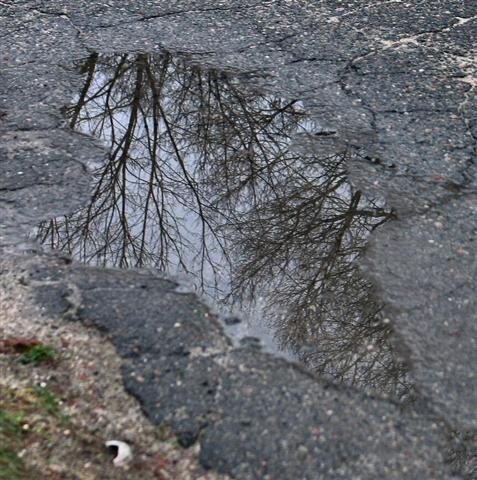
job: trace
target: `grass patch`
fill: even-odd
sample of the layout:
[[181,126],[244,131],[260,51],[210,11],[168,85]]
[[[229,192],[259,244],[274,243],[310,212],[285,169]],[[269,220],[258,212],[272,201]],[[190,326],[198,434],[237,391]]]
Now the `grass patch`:
[[56,351],[50,346],[41,344],[33,346],[20,356],[20,362],[24,364],[31,364],[35,366],[40,364],[54,360],[56,356]]
[[24,414],[17,412],[9,412],[4,410],[0,410],[0,480],[19,480],[27,478],[26,470],[22,461],[15,452],[24,434],[22,427],[24,423]]
[[24,465],[21,459],[17,456],[15,452],[7,448],[0,447],[0,480],[23,480],[28,478]]
[[31,435],[36,438],[40,435],[47,439],[51,429],[58,428],[54,425],[61,425],[64,418],[61,413],[59,401],[53,392],[44,387],[33,386],[13,389],[0,389],[0,480],[24,480],[33,478],[16,452],[18,452],[27,446]]
[[0,410],[0,438],[2,441],[7,437],[19,438],[22,433],[22,426],[24,422],[24,415],[21,413],[13,413]]
[[48,413],[55,416],[59,416],[59,401],[55,395],[49,389],[42,387],[34,387],[34,390],[39,400],[40,406]]

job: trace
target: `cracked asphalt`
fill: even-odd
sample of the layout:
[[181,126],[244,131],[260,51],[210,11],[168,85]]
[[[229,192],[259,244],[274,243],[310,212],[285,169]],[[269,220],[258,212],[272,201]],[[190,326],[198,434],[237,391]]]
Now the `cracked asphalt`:
[[[477,391],[476,225],[477,87],[477,3],[467,0],[365,2],[361,1],[134,1],[0,0],[0,186],[2,269],[18,269],[34,294],[25,299],[50,313],[95,325],[111,337],[124,359],[124,381],[129,390],[142,402],[145,412],[157,423],[168,422],[185,445],[200,441],[202,465],[245,479],[315,479],[319,478],[394,479],[475,478],[475,443]],[[150,52],[166,50],[188,58],[190,62],[242,75],[259,88],[301,100],[320,126],[335,135],[317,136],[309,147],[327,152],[350,151],[349,180],[369,195],[384,197],[398,217],[373,234],[362,266],[377,288],[396,333],[395,341],[411,369],[419,400],[409,406],[328,383],[293,365],[251,348],[232,348],[212,313],[191,294],[180,293],[175,284],[152,273],[89,268],[43,251],[26,238],[39,221],[70,212],[86,202],[90,193],[90,172],[107,154],[97,140],[69,130],[61,111],[82,85],[73,63],[93,52]],[[453,432],[465,432],[456,450],[464,452],[458,468],[450,464],[446,452]]]

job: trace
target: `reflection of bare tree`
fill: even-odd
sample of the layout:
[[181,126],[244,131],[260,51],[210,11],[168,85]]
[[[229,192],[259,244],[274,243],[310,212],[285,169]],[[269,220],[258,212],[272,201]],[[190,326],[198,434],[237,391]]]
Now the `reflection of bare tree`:
[[373,295],[372,287],[359,270],[356,261],[362,250],[369,232],[388,219],[390,215],[373,202],[363,199],[360,191],[355,191],[346,183],[345,158],[319,159],[302,157],[297,171],[283,179],[282,184],[274,188],[285,193],[280,196],[254,206],[237,222],[238,239],[245,253],[238,263],[234,287],[244,294],[266,290],[266,301],[272,314],[270,318],[281,344],[291,349],[308,365],[329,376],[353,383],[365,383],[373,388],[402,392],[403,367],[396,363],[389,344],[390,328],[378,319],[381,307]]
[[467,480],[475,480],[477,477],[477,431],[454,431],[450,432],[450,447],[447,460],[452,467],[453,471],[458,474],[460,478]]
[[98,171],[94,196],[87,208],[63,219],[56,219],[40,227],[42,242],[67,251],[84,262],[125,267],[148,265],[170,270],[175,268],[195,275],[201,288],[215,287],[219,299],[223,297],[221,274],[228,273],[228,301],[251,304],[261,295],[281,346],[294,351],[303,361],[321,373],[348,382],[401,393],[404,370],[395,360],[389,341],[390,327],[378,321],[380,306],[374,299],[371,287],[359,272],[356,264],[368,233],[390,217],[378,203],[364,198],[346,182],[345,159],[342,155],[323,158],[295,153],[290,148],[290,137],[310,126],[298,103],[256,93],[223,74],[202,71],[167,56],[134,55],[106,56],[93,55],[81,66],[86,80],[76,104],[68,110],[71,126],[98,136],[111,145],[108,163]]
[[[218,213],[212,199],[212,188],[206,188],[205,176],[217,175],[211,171],[225,164],[233,177],[255,175],[255,154],[273,156],[273,151],[260,140],[261,133],[278,136],[296,122],[292,104],[285,105],[281,99],[272,99],[239,90],[234,82],[213,72],[204,73],[197,69],[186,68],[182,62],[174,62],[170,56],[153,57],[142,55],[99,58],[93,54],[82,67],[87,79],[77,102],[69,111],[72,126],[96,135],[111,145],[109,161],[99,173],[93,200],[87,209],[61,221],[57,220],[42,228],[42,236],[51,246],[67,250],[84,261],[103,265],[132,266],[151,265],[166,269],[175,263],[190,274],[197,270],[203,284],[204,269],[217,267],[217,261],[225,252],[223,241],[215,229]],[[191,269],[187,253],[192,251],[201,268]],[[221,184],[227,189],[228,177],[221,179]]]

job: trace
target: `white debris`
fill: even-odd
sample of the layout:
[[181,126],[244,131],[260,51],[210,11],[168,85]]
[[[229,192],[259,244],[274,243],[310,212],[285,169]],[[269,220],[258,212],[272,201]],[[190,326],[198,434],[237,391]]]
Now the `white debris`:
[[113,464],[118,467],[123,466],[131,460],[132,456],[132,451],[129,445],[122,441],[112,440],[105,443],[106,447],[116,447],[118,450],[117,456],[113,460]]

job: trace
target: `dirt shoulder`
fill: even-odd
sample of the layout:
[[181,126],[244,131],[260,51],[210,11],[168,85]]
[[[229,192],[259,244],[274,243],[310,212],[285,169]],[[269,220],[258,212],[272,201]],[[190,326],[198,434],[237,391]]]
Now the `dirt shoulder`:
[[[60,479],[185,479],[217,480],[225,477],[203,470],[197,462],[198,446],[185,450],[179,446],[174,435],[165,428],[154,427],[144,416],[137,401],[127,394],[123,388],[120,371],[121,361],[112,345],[96,330],[79,324],[51,319],[25,306],[24,297],[27,291],[10,274],[1,278],[0,301],[2,307],[0,315],[0,480],[11,480],[37,478]],[[122,467],[113,466],[114,452],[108,451],[104,444],[109,440],[121,440],[130,445],[133,452],[132,460]]]

